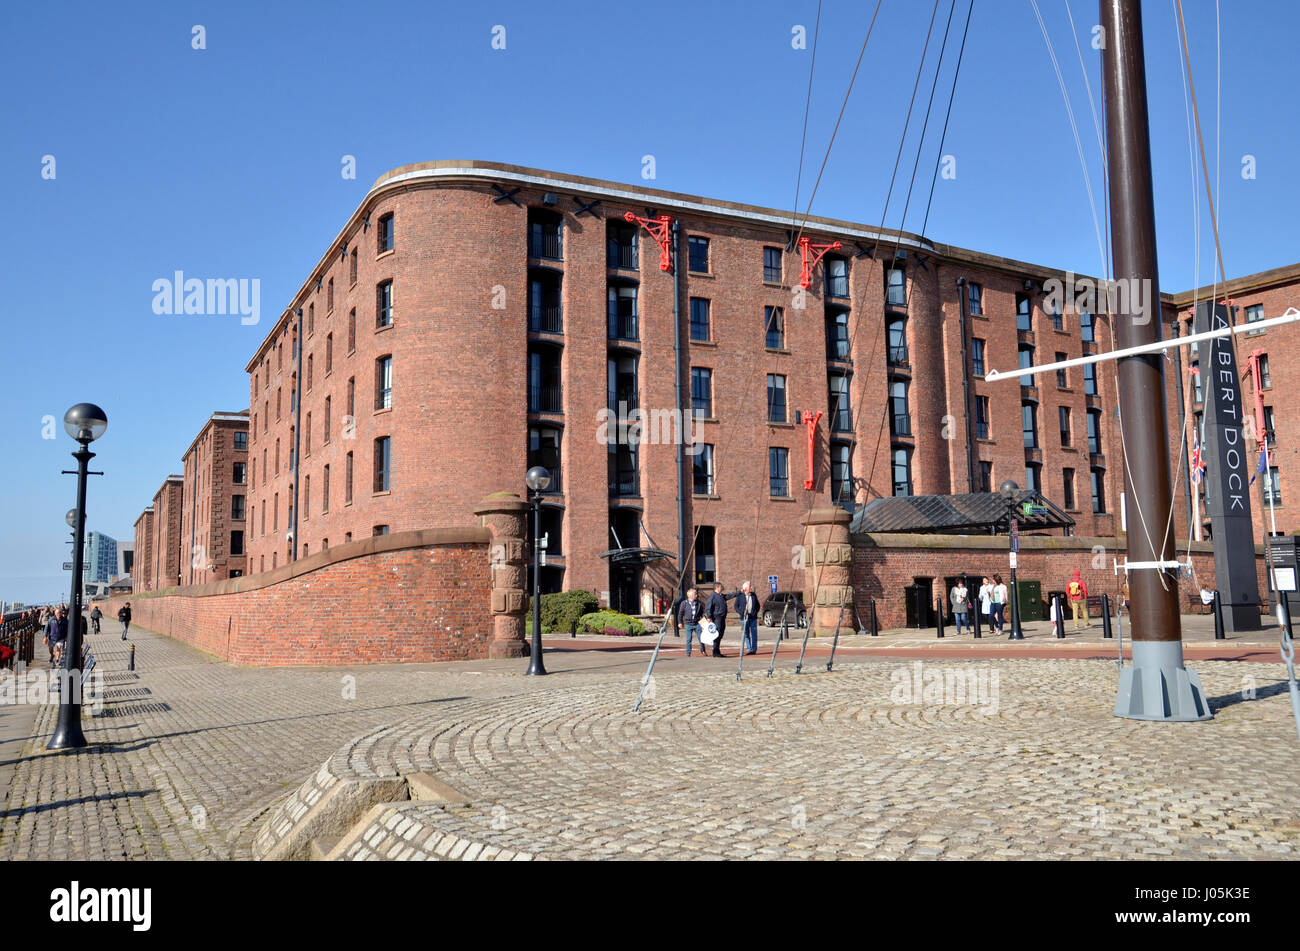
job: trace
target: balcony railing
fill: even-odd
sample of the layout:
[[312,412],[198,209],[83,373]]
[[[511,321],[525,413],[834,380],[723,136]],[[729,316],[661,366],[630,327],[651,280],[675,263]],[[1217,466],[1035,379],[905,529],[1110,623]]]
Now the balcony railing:
[[831,416],[831,430],[837,432],[849,432],[852,430],[851,413],[849,409],[841,407],[833,412]]
[[529,256],[535,258],[557,260],[562,260],[562,240],[561,233],[557,230],[533,229],[530,234],[529,247]]
[[538,413],[557,413],[562,411],[561,387],[557,385],[547,386],[531,383],[529,393],[529,412]]
[[634,270],[638,268],[637,244],[631,243],[610,242],[607,246],[607,266],[613,268]]
[[609,468],[609,494],[613,497],[633,497],[639,495],[639,476],[635,455],[620,453],[611,458]]
[[847,275],[828,275],[826,279],[826,296],[834,298],[849,298],[849,285]]
[[895,436],[911,436],[910,415],[906,413],[896,413],[891,414],[891,434]]
[[888,287],[886,295],[886,306],[897,309],[905,309],[907,304],[905,288],[899,287]]
[[608,320],[608,334],[610,339],[621,340],[638,340],[638,315],[610,314]]
[[555,304],[530,305],[529,312],[529,332],[563,333],[562,307],[559,303]]

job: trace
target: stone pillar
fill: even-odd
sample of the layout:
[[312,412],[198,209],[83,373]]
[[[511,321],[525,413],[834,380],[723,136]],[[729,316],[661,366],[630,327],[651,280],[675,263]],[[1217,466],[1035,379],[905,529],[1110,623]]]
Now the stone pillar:
[[803,554],[804,574],[804,602],[810,611],[808,621],[813,636],[833,634],[842,605],[850,608],[841,622],[841,633],[853,633],[855,626],[851,612],[853,593],[851,581],[852,551],[849,532],[850,516],[846,510],[836,506],[814,508],[801,520],[805,527]]
[[492,535],[489,551],[491,578],[490,608],[493,620],[493,639],[488,653],[491,658],[528,656],[529,648],[525,638],[525,617],[528,605],[528,568],[525,557],[528,505],[515,493],[499,492],[485,497],[473,512]]

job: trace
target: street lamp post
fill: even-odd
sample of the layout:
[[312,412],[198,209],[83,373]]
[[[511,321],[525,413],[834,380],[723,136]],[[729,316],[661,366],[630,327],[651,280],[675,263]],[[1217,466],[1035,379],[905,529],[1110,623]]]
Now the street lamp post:
[[532,592],[533,608],[530,662],[527,675],[544,675],[548,672],[544,669],[541,634],[540,590],[541,542],[541,502],[542,494],[551,483],[551,475],[545,467],[533,466],[526,474],[526,482],[533,511],[534,526],[533,535],[533,573]]
[[[102,436],[107,426],[106,414],[97,405],[80,402],[68,410],[64,420],[65,431],[79,443],[79,450],[72,454],[78,463],[77,506],[71,513],[74,538],[73,567],[68,625],[62,662],[63,671],[58,719],[54,733],[46,749],[56,750],[86,747],[87,743],[81,728],[81,617],[81,581],[87,486],[88,462],[95,454],[89,451],[89,443]],[[72,474],[72,470],[64,470],[63,474]]]
[[1018,591],[1016,575],[1018,552],[1018,523],[1016,517],[1016,506],[1020,487],[1012,480],[1005,480],[1000,487],[1000,493],[1008,505],[1010,592],[1011,632],[1008,639],[1023,639],[1018,604]]

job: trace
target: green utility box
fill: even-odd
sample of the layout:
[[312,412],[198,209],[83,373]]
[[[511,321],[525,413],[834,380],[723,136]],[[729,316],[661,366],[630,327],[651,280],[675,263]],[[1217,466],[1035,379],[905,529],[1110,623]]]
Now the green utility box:
[[1044,616],[1043,612],[1042,589],[1041,582],[1037,580],[1029,580],[1017,579],[1017,592],[1020,621],[1025,622],[1042,620]]

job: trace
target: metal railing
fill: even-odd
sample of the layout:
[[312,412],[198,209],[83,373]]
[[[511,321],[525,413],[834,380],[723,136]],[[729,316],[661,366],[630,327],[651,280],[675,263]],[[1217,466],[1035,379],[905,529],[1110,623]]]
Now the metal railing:
[[[34,654],[34,647],[36,635],[41,628],[38,612],[7,616],[0,625],[0,646],[9,649],[2,652],[8,658],[0,666],[11,667],[16,663],[31,664]],[[13,656],[8,656],[8,651],[13,651]]]

